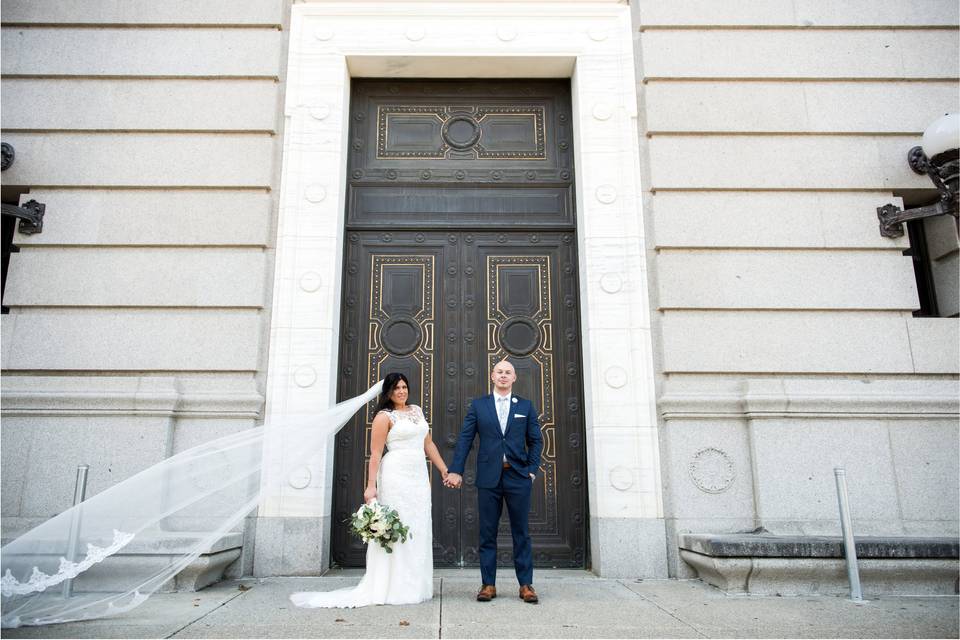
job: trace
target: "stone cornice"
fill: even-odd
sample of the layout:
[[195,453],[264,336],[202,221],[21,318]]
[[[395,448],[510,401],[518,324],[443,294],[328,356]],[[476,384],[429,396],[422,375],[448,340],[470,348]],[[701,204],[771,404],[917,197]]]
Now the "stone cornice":
[[109,415],[241,418],[256,419],[261,416],[265,398],[254,389],[252,381],[244,381],[241,388],[233,381],[226,381],[221,385],[204,385],[208,388],[191,388],[190,382],[167,377],[155,378],[103,378],[99,377],[79,378],[7,377],[4,381],[0,413],[3,417],[26,416],[69,416]]
[[960,399],[955,381],[893,381],[821,380],[814,381],[764,379],[740,381],[739,388],[715,389],[708,392],[699,392],[693,389],[670,389],[658,398],[658,411],[665,420],[696,417],[733,418],[824,417],[937,418],[956,418],[960,413]]

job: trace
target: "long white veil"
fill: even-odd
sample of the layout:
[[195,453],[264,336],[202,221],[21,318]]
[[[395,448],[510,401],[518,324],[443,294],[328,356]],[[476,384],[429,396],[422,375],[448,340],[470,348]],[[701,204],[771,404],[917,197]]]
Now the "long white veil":
[[[264,459],[265,425],[214,440],[179,453],[82,502],[29,531],[0,548],[2,560],[2,628],[37,625],[104,617],[129,611],[146,600],[227,533],[237,529],[248,514],[258,506],[261,492],[260,473]],[[283,468],[290,472],[330,445],[332,438],[359,409],[378,396],[382,385],[381,381],[364,393],[319,413],[270,427],[285,443],[296,442],[295,447],[284,447]]]

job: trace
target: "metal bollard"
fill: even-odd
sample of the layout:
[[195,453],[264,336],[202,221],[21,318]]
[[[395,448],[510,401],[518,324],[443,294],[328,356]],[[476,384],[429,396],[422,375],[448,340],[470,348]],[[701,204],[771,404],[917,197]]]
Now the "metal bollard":
[[844,469],[837,466],[834,470],[835,476],[845,557],[851,600],[858,603],[863,601],[859,575],[857,559],[851,519],[849,511],[849,503],[846,482],[846,474]]
[[[76,561],[77,545],[82,517],[81,508],[74,512],[71,522],[68,544],[65,559],[71,562]],[[77,473],[74,498],[73,502],[74,506],[79,505],[85,498],[88,471],[90,465],[79,465],[77,469]],[[72,593],[72,585],[73,579],[68,579],[63,582],[62,589],[62,596],[66,599],[71,597]]]

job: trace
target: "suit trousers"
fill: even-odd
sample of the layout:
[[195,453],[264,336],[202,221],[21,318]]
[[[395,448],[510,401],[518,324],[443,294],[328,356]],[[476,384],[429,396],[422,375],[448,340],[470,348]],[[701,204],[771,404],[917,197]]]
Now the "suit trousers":
[[479,554],[483,584],[496,585],[498,527],[504,503],[507,508],[513,542],[513,553],[516,575],[520,585],[532,585],[532,548],[528,522],[533,482],[529,476],[519,473],[511,467],[503,469],[498,486],[491,488],[478,488],[479,536]]

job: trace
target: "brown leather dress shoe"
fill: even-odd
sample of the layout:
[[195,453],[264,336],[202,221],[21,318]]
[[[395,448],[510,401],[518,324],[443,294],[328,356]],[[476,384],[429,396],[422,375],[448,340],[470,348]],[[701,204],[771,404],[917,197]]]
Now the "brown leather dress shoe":
[[490,601],[496,597],[496,589],[494,585],[482,585],[476,597],[477,601],[484,602]]
[[531,585],[521,585],[519,589],[519,596],[524,602],[532,604],[537,604],[539,601],[538,597],[535,591]]

